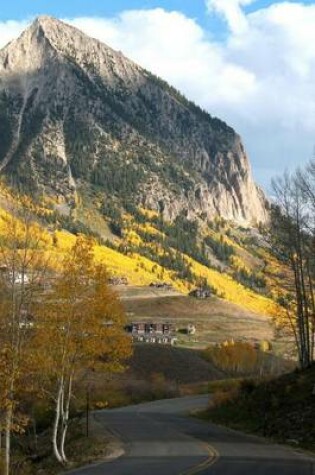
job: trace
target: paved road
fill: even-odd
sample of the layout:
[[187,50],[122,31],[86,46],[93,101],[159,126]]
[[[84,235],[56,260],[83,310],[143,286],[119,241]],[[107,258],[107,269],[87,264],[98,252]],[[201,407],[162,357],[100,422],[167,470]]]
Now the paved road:
[[284,447],[269,444],[258,438],[245,435],[207,423],[187,417],[187,413],[195,409],[201,409],[207,405],[207,396],[196,396],[171,400],[166,400],[118,409],[98,412],[96,416],[98,420],[124,440],[126,447],[126,452],[124,456],[114,461],[85,468],[71,472],[74,475],[192,475],[196,473],[215,475],[315,475],[315,459],[304,456]]

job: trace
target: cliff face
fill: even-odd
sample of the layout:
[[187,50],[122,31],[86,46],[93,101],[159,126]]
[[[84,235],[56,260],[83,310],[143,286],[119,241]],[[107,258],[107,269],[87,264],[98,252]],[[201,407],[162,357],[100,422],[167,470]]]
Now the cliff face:
[[17,39],[0,51],[0,170],[14,182],[33,192],[61,195],[71,204],[76,190],[84,185],[94,187],[123,205],[128,201],[162,212],[170,221],[183,212],[189,217],[206,219],[218,215],[242,224],[265,221],[267,217],[265,198],[253,181],[249,162],[239,136],[223,122],[212,117],[179,94],[176,90],[109,47],[85,35],[76,29],[50,17],[40,17]]

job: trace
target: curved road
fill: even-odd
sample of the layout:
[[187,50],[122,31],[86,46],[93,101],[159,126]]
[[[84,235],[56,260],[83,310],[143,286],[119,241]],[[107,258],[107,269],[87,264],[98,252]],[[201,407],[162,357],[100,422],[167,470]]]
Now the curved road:
[[243,434],[192,418],[186,416],[192,410],[206,408],[208,396],[190,397],[159,401],[119,409],[96,412],[95,417],[116,435],[125,442],[126,454],[113,461],[83,468],[71,472],[72,475],[191,475],[195,474],[228,475],[315,475],[315,459],[298,453],[282,446],[270,444],[259,438]]

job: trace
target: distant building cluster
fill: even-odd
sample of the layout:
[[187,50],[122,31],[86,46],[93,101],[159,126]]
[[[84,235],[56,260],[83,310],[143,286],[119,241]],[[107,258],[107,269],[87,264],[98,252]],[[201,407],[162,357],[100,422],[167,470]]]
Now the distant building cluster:
[[2,282],[9,286],[13,285],[18,287],[20,286],[36,288],[41,288],[47,291],[51,286],[55,278],[55,274],[51,272],[45,272],[45,276],[41,275],[41,272],[36,271],[32,272],[26,272],[22,270],[15,269],[14,271],[9,268],[6,264],[0,264],[0,278]]
[[131,334],[133,341],[136,342],[159,344],[163,344],[174,345],[177,339],[176,336],[176,329],[174,324],[168,323],[139,322],[135,322],[128,325],[128,330]]
[[173,288],[171,284],[164,282],[151,282],[149,286],[157,289],[168,290],[172,290]]
[[194,324],[188,324],[186,330],[187,334],[190,335],[195,335],[196,333],[196,328]]
[[189,296],[194,297],[198,299],[206,299],[211,297],[211,290],[208,288],[204,288],[198,287],[189,293]]
[[113,276],[115,277],[111,277],[108,281],[109,285],[117,286],[120,285],[128,285],[128,281],[127,277],[121,276]]

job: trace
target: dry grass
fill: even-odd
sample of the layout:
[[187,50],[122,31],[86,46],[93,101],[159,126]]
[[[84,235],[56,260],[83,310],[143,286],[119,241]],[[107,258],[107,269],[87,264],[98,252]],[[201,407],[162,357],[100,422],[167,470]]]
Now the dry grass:
[[112,435],[105,431],[103,427],[101,431],[97,421],[90,415],[90,426],[89,437],[86,436],[85,427],[85,419],[77,417],[72,420],[69,428],[66,447],[66,451],[69,463],[66,467],[62,467],[53,456],[50,438],[50,431],[47,430],[38,437],[36,448],[33,448],[31,458],[26,448],[28,444],[32,444],[32,441],[25,437],[20,439],[19,447],[15,450],[12,462],[12,475],[54,475],[63,473],[68,470],[99,461],[104,460],[120,448],[119,442],[114,439]]
[[184,348],[178,348],[169,346],[165,346],[144,344],[135,345],[133,356],[129,362],[130,366],[127,375],[134,378],[149,381],[153,374],[162,374],[165,380],[177,383],[178,385],[185,384],[191,384],[220,379],[226,377],[225,373],[216,368],[210,363],[203,359],[201,351]]
[[152,290],[142,289],[137,296],[137,288],[124,289],[124,297],[123,302],[130,321],[135,321],[153,320],[157,322],[167,321],[175,324],[178,329],[186,328],[187,324],[192,323],[196,326],[197,332],[194,337],[185,337],[185,335],[177,335],[183,344],[193,344],[202,347],[229,339],[253,341],[262,340],[272,341],[274,337],[274,328],[271,321],[268,317],[255,314],[226,301],[215,297],[205,300],[199,300],[185,296],[174,296],[152,295]]

